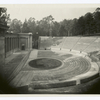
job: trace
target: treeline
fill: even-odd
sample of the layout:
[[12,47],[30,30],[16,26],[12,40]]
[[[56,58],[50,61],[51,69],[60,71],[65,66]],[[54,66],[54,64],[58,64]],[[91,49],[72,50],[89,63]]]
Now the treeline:
[[20,20],[16,19],[13,19],[10,26],[9,31],[13,31],[15,33],[25,33],[32,32],[34,35],[37,31],[38,32],[40,36],[67,36],[84,35],[97,35],[95,34],[100,33],[100,8],[98,8],[92,13],[89,12],[87,13],[83,16],[82,16],[77,19],[78,18],[67,20],[68,19],[64,19],[64,20],[60,22],[54,21],[53,15],[52,17],[51,15],[46,17],[39,21],[36,21],[35,18],[30,17],[28,20],[26,18],[23,24]]

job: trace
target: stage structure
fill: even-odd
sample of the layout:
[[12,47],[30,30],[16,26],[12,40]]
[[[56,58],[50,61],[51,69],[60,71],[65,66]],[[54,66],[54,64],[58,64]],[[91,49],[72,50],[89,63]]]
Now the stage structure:
[[5,36],[5,57],[7,57],[13,53],[19,50],[31,50],[32,48],[32,34],[30,33],[20,33],[16,34],[12,33],[6,33]]

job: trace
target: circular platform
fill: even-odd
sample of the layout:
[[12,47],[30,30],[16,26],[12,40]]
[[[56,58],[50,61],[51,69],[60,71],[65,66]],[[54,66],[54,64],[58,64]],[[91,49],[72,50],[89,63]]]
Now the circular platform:
[[31,67],[45,70],[50,69],[56,68],[62,65],[62,62],[60,60],[48,58],[38,58],[40,59],[31,60],[29,63],[29,64]]

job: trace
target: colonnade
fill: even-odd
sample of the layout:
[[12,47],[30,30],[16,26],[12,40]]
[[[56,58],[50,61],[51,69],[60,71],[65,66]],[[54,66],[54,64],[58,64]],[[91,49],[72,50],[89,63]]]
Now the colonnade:
[[13,51],[19,48],[19,38],[17,37],[5,37],[5,51],[6,53],[10,51]]
[[22,43],[23,44],[25,45],[25,50],[29,50],[32,49],[32,35],[30,35],[27,33],[19,34],[21,33],[17,34],[13,34],[9,33],[5,35],[5,57],[7,57],[14,52],[19,51],[17,50],[21,50]]

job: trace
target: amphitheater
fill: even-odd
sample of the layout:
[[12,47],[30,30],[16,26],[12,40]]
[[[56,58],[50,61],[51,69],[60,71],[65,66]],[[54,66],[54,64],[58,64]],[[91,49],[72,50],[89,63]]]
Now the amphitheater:
[[[85,88],[89,87],[85,85],[90,82],[91,82],[97,78],[99,78],[99,64],[96,62],[99,62],[99,58],[95,58],[99,56],[100,52],[99,53],[100,47],[100,37],[97,36],[93,37],[94,36],[88,37],[63,37],[45,37],[41,36],[39,39],[39,49],[34,49],[27,55],[26,60],[24,59],[23,62],[25,61],[24,65],[22,65],[20,64],[18,68],[20,68],[20,72],[13,78],[14,74],[16,74],[17,70],[17,68],[8,79],[10,85],[15,88],[19,88],[27,86],[28,87],[27,92],[28,90],[28,93],[77,93],[77,91],[75,92],[73,89],[73,88],[82,86],[80,85],[84,85],[86,86]],[[96,51],[96,53],[93,59],[91,58],[91,54],[93,54],[95,53]],[[98,60],[96,61],[92,60],[94,59]]]

